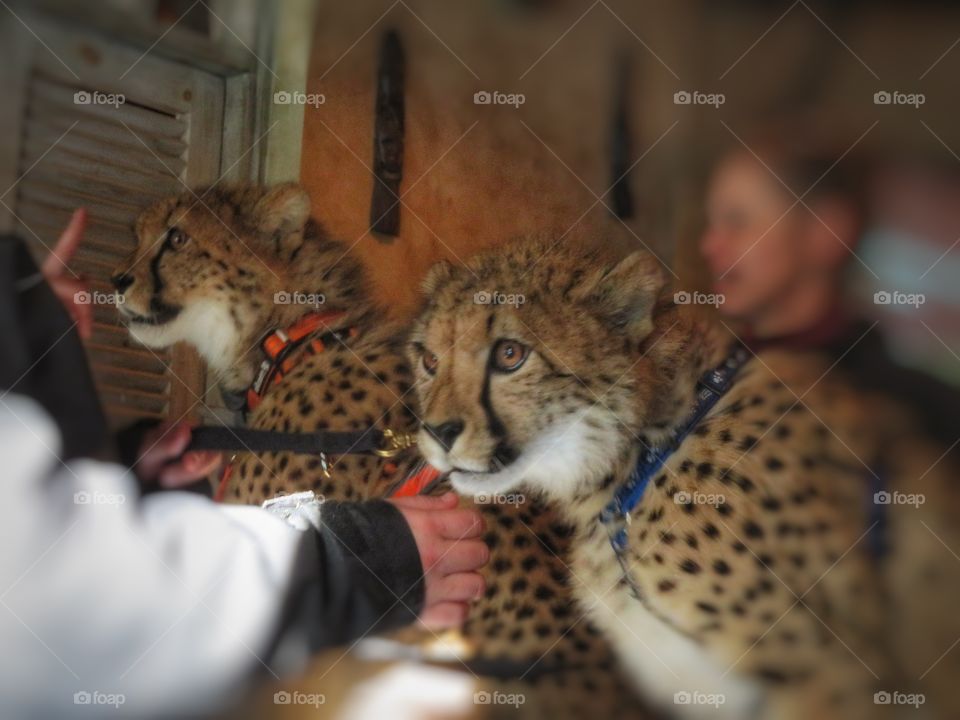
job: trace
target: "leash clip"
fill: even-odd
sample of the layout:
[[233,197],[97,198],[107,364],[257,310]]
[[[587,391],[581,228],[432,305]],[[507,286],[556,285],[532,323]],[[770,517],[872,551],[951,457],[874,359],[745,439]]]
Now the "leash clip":
[[416,445],[417,441],[415,434],[410,432],[396,431],[389,429],[383,430],[384,447],[374,449],[373,453],[380,457],[391,458],[403,451]]

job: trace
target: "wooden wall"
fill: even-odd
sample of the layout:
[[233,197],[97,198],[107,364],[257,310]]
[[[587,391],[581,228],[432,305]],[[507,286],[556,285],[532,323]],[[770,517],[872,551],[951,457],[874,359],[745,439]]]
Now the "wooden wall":
[[[898,11],[848,3],[849,14],[837,14],[838,4],[668,2],[541,2],[406,0],[402,3],[373,0],[346,4],[321,1],[306,91],[325,95],[325,104],[306,110],[301,178],[314,199],[315,213],[335,236],[347,241],[371,271],[380,301],[402,315],[415,308],[418,278],[436,258],[461,259],[480,249],[532,231],[574,232],[589,240],[654,249],[688,285],[700,279],[694,241],[701,221],[701,185],[712,154],[768,115],[803,114],[817,131],[828,130],[851,143],[875,120],[881,120],[868,136],[878,153],[909,146],[950,157],[910,110],[874,106],[873,92],[883,89],[927,92],[923,119],[960,153],[956,113],[960,107],[950,84],[960,64],[960,47],[946,54],[937,66],[919,78],[956,39],[957,11],[903,7]],[[386,243],[367,234],[372,178],[374,92],[378,45],[388,28],[398,29],[407,53],[406,144],[400,236]],[[597,200],[612,184],[609,150],[617,54],[628,56],[631,68],[632,160],[646,154],[630,174],[638,216],[621,224]],[[674,105],[674,91],[724,92],[727,101],[718,109]],[[521,108],[474,105],[473,94],[480,89],[525,94]]]
[[[413,1],[396,7],[370,29],[385,9],[378,3],[321,6],[307,90],[325,94],[326,104],[306,113],[302,179],[314,199],[316,214],[335,235],[352,243],[373,274],[382,300],[404,314],[416,302],[418,277],[438,258],[460,259],[479,249],[528,232],[552,230],[559,236],[567,230],[627,246],[645,243],[659,252],[669,251],[668,239],[654,232],[653,213],[621,225],[598,200],[612,184],[609,149],[617,52],[625,52],[633,59],[632,96],[660,98],[637,106],[633,158],[647,150],[672,124],[672,76],[609,11],[598,5],[564,35],[585,9],[569,4],[545,11],[523,11],[506,2],[444,3]],[[407,54],[406,143],[400,237],[386,244],[366,233],[371,192],[372,130],[377,49],[383,32],[392,26],[400,32]],[[632,174],[636,198],[649,207],[669,190],[671,158],[684,150],[676,127],[652,149]],[[646,41],[661,50],[677,49],[681,36],[679,4],[668,14],[654,8],[629,10],[620,16],[634,28],[645,28]],[[474,105],[473,94],[482,90],[525,94],[522,107]],[[683,55],[673,52],[668,64],[683,68]]]

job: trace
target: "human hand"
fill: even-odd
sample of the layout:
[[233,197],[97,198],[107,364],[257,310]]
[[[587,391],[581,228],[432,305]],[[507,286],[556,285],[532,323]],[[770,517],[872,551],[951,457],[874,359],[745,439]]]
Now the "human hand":
[[452,492],[438,497],[420,496],[390,500],[405,517],[414,536],[424,570],[425,588],[425,603],[419,619],[426,627],[436,630],[460,626],[466,618],[470,601],[480,598],[485,590],[485,583],[478,571],[489,560],[489,549],[481,538],[485,525],[480,513],[471,509],[457,509],[458,497]]
[[208,476],[219,468],[222,463],[222,453],[215,451],[198,451],[184,452],[190,441],[191,433],[190,425],[185,422],[162,423],[145,434],[133,470],[144,484],[157,484],[161,487],[169,489],[178,488],[194,483]]
[[83,238],[87,220],[87,212],[83,207],[74,211],[67,226],[59,238],[54,248],[42,263],[41,272],[49,286],[77,325],[77,331],[81,338],[88,339],[92,331],[93,313],[92,306],[88,303],[77,302],[77,293],[87,293],[87,285],[81,278],[68,269],[67,264],[73,256]]

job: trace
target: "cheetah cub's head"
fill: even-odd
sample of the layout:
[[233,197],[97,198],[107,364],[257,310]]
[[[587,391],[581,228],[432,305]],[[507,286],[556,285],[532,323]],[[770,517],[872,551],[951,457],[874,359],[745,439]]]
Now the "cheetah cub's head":
[[433,266],[423,285],[428,300],[411,333],[410,358],[416,373],[423,423],[418,440],[425,458],[441,471],[452,471],[451,481],[464,494],[487,495],[510,491],[521,485],[562,501],[592,490],[630,452],[636,433],[645,421],[645,398],[651,395],[650,369],[639,349],[654,330],[653,313],[664,286],[663,272],[653,255],[638,252],[618,261],[591,251],[535,239],[480,255],[462,268],[443,263]]
[[137,248],[111,279],[121,297],[118,308],[133,337],[149,347],[164,348],[182,340],[193,344],[213,367],[226,367],[246,348],[240,348],[274,310],[270,307],[272,294],[285,289],[289,264],[303,244],[310,210],[309,198],[299,186],[289,184],[270,188],[249,186],[200,190],[161,200],[142,212],[136,223]]

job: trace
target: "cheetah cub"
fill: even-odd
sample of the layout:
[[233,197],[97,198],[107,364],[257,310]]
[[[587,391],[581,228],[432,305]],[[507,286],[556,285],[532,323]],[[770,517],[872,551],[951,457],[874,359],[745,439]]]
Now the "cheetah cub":
[[[874,693],[887,673],[880,599],[873,563],[866,547],[862,466],[806,406],[820,390],[815,381],[825,368],[774,353],[755,358],[747,350],[730,386],[655,471],[623,525],[612,528],[599,519],[630,478],[645,450],[661,448],[690,420],[703,379],[730,358],[730,335],[674,303],[658,261],[641,251],[617,261],[597,251],[535,239],[480,255],[463,267],[437,264],[424,280],[428,300],[412,331],[410,350],[421,408],[420,448],[431,464],[450,473],[454,487],[468,495],[506,493],[522,488],[553,500],[575,528],[572,570],[580,605],[609,638],[645,697],[682,717],[738,718],[877,717],[885,709],[874,704]],[[790,388],[813,385],[803,403]]]
[[[272,331],[289,328],[308,314],[328,319],[306,339],[320,338],[323,350],[311,353],[301,346],[287,356],[296,361],[276,384],[267,383],[256,406],[247,408],[246,424],[251,428],[286,432],[351,431],[373,426],[407,432],[417,427],[409,391],[413,379],[403,359],[403,328],[383,318],[366,294],[362,270],[345,245],[327,236],[310,214],[310,197],[296,184],[272,186],[231,186],[203,189],[160,200],[142,212],[136,223],[137,247],[112,279],[124,301],[118,307],[133,338],[150,348],[165,349],[180,341],[193,345],[203,357],[225,397],[243,401],[265,359],[264,338]],[[354,454],[331,457],[327,466],[317,456],[284,452],[238,453],[223,498],[231,502],[259,503],[284,491],[315,490],[338,500],[379,497],[420,460],[412,451],[392,462],[378,457]]]

